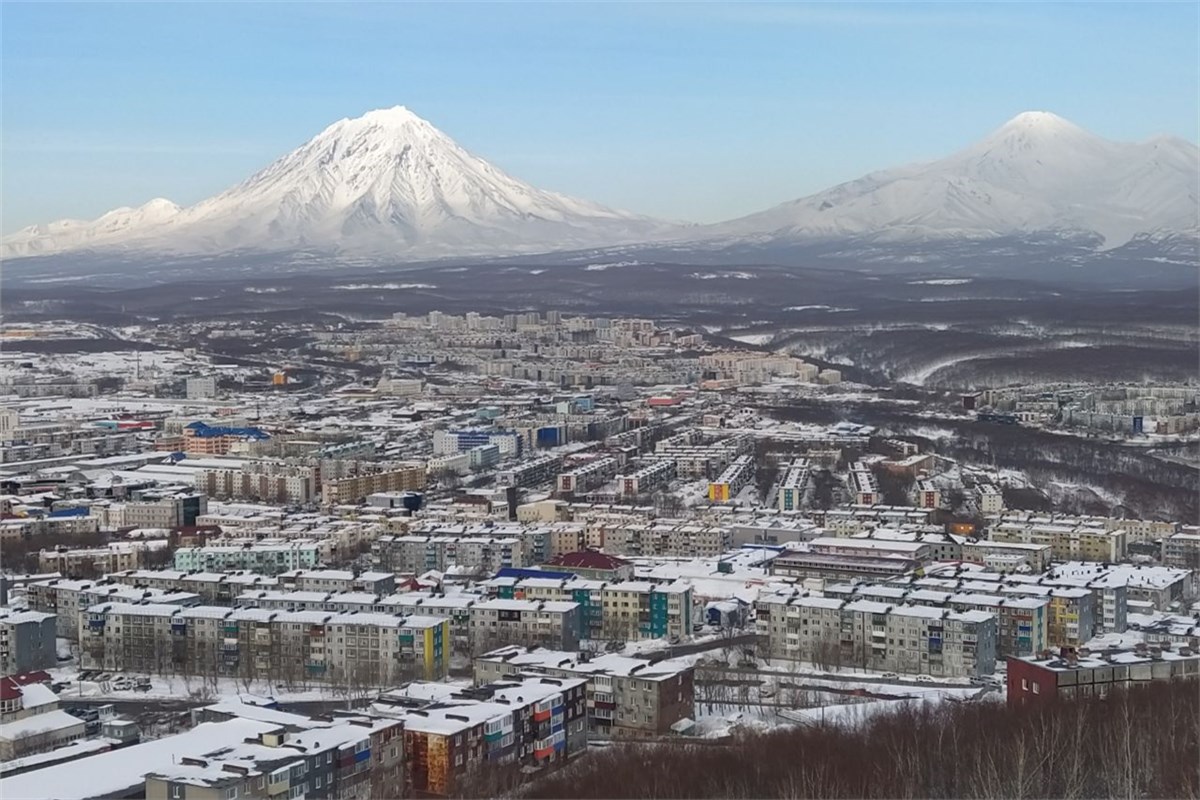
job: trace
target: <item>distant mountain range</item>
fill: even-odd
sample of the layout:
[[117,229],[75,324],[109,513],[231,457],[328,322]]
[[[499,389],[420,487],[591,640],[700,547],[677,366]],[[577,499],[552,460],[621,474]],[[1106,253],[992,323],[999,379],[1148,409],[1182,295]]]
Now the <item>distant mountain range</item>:
[[691,254],[766,253],[792,248],[878,253],[882,247],[910,252],[966,243],[1067,243],[1072,249],[1098,253],[1133,246],[1143,258],[1193,263],[1197,240],[1200,149],[1182,139],[1163,137],[1140,143],[1115,142],[1098,137],[1049,112],[1022,113],[976,144],[941,160],[882,171],[746,217],[713,225],[689,225],[650,218],[535,188],[467,152],[442,132],[401,106],[334,123],[308,142],[233,188],[185,209],[159,198],[137,208],[119,208],[93,221],[65,220],[27,228],[1,240],[0,252],[6,258],[79,254],[178,257],[297,252],[394,263],[450,257],[484,257],[604,248],[667,253],[684,261]]

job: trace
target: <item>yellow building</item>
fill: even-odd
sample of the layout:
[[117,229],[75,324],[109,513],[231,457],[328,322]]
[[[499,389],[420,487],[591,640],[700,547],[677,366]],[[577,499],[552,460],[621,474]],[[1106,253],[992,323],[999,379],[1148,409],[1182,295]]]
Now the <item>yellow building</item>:
[[415,663],[422,665],[424,673],[424,680],[439,681],[446,679],[450,663],[451,647],[449,620],[443,617],[413,615],[405,618],[399,632],[402,655],[409,654]]

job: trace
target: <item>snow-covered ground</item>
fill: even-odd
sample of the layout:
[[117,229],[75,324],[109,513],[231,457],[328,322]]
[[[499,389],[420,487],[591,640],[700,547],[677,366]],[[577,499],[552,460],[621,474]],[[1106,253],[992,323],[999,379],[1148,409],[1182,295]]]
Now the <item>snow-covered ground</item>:
[[249,684],[239,679],[225,677],[205,680],[199,677],[165,676],[144,676],[137,673],[120,673],[121,677],[131,678],[150,677],[151,687],[146,691],[114,689],[112,685],[118,674],[112,672],[113,679],[105,682],[78,680],[79,670],[74,667],[50,669],[54,681],[71,681],[60,695],[61,702],[68,703],[74,698],[124,700],[180,700],[215,701],[224,697],[237,697],[242,695],[269,696],[279,701],[294,702],[344,699],[347,693],[335,687],[324,685],[291,688],[265,679],[251,680]]
[[768,343],[774,339],[776,335],[773,331],[766,333],[751,333],[733,334],[728,336],[729,339],[743,343],[754,345],[763,345]]

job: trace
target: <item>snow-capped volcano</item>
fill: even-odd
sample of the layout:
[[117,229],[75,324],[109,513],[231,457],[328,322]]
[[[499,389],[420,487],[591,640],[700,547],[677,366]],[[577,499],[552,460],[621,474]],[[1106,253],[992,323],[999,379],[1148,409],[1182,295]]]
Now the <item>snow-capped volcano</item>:
[[179,253],[218,253],[240,249],[271,251],[297,249],[414,257],[506,252],[614,244],[651,238],[676,226],[536,188],[514,178],[457,145],[452,139],[404,107],[395,107],[336,122],[302,146],[231,189],[183,210],[161,199],[137,209],[117,209],[92,222],[69,220],[24,229],[2,241],[5,256],[36,255],[83,249],[115,248]]
[[938,161],[885,170],[749,216],[708,227],[710,235],[778,239],[830,238],[867,236],[885,239],[989,238],[1016,234],[1053,233],[1098,237],[1105,249],[1119,246],[1138,236],[1197,231],[1197,179],[1200,149],[1184,140],[1164,137],[1141,143],[1113,142],[1094,135],[1050,112],[1023,112],[974,145]]

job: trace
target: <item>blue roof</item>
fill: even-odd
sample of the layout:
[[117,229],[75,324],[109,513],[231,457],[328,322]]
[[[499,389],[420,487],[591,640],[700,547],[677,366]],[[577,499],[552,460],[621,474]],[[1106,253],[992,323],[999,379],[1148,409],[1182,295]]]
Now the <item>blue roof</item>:
[[232,436],[260,440],[270,439],[270,434],[256,427],[245,427],[241,428],[220,426],[210,426],[203,422],[197,421],[184,426],[192,431],[194,436],[202,438],[213,438],[221,436]]
[[46,516],[52,518],[79,517],[86,517],[90,513],[88,507],[79,506],[53,510]]
[[531,578],[570,579],[578,577],[573,573],[527,568],[520,568],[506,567],[497,572],[495,577],[500,578],[509,578],[522,579]]

